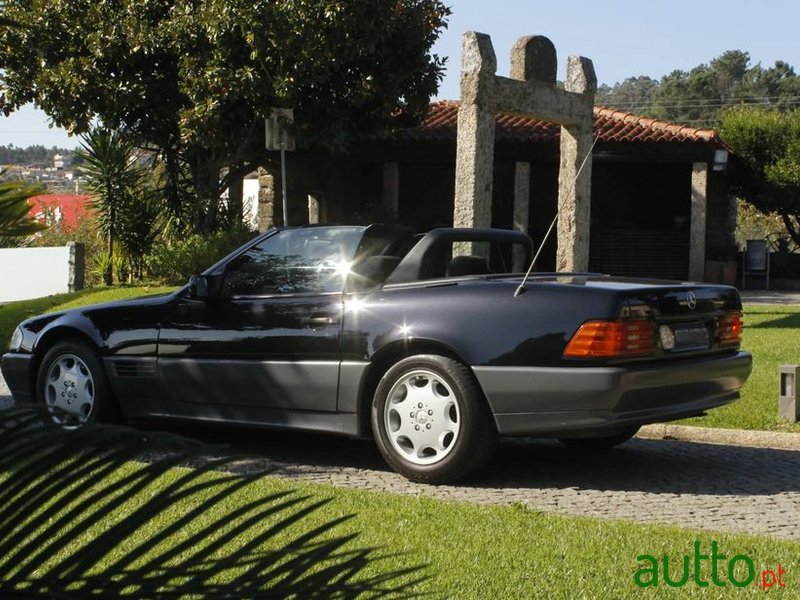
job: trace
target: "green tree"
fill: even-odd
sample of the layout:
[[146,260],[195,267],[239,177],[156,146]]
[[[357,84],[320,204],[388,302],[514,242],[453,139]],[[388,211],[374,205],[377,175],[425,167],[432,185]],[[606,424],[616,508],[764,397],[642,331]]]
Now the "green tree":
[[735,50],[725,52],[707,64],[698,65],[688,72],[677,70],[662,78],[658,91],[654,94],[651,112],[654,116],[678,122],[704,126],[712,124],[716,119],[720,108],[731,103],[740,103],[751,91],[742,88],[742,82],[748,70],[749,53]]
[[30,209],[29,198],[41,192],[41,188],[23,181],[6,181],[0,183],[0,245],[9,246],[21,245],[28,237],[46,228],[47,227],[30,216]]
[[780,111],[749,107],[740,107],[726,111],[723,115],[719,131],[722,138],[733,150],[735,157],[732,173],[733,191],[740,197],[745,199],[765,214],[773,212],[779,214],[788,233],[796,244],[800,244],[800,110]]
[[449,11],[439,0],[157,0],[146,2],[96,2],[92,0],[53,0],[49,2],[6,0],[1,15],[22,25],[0,30],[0,83],[6,95],[0,107],[6,115],[29,102],[36,102],[56,124],[78,133],[88,132],[95,117],[111,128],[123,128],[141,146],[157,151],[168,174],[165,187],[171,206],[178,208],[181,170],[188,169],[199,206],[195,228],[205,230],[215,227],[218,194],[234,180],[265,161],[263,122],[273,106],[287,106],[295,108],[295,130],[300,145],[341,148],[357,137],[400,124],[398,114],[411,121],[421,118],[441,79],[444,60],[429,52],[446,22]]
[[628,77],[622,82],[617,83],[612,87],[603,84],[597,89],[596,102],[601,105],[634,112],[640,112],[649,110],[654,95],[658,89],[659,82],[647,76]]
[[[85,135],[78,153],[84,161],[81,169],[86,185],[92,196],[91,207],[95,215],[98,228],[106,240],[106,250],[109,258],[103,279],[106,285],[113,285],[113,260],[116,238],[136,238],[140,232],[140,227],[136,222],[139,216],[147,217],[146,214],[137,214],[146,204],[136,201],[141,199],[139,192],[144,170],[137,163],[132,142],[119,131],[100,126]],[[152,222],[144,224],[152,226]]]
[[687,71],[675,70],[658,80],[645,76],[631,77],[613,86],[603,85],[598,88],[597,103],[658,118],[701,127],[713,127],[717,125],[722,111],[727,107],[745,105],[763,106],[785,110],[798,106],[800,95],[800,79],[789,64],[783,61],[776,61],[772,67],[763,67],[759,64],[751,65],[749,53],[739,50],[730,50],[713,59],[707,64],[700,64]]

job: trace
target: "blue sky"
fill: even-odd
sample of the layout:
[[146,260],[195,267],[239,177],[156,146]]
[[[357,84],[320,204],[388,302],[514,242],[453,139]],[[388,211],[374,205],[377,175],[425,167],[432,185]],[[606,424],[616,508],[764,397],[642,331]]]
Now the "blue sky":
[[[542,2],[517,0],[450,0],[453,11],[449,26],[433,50],[438,54],[449,58],[447,75],[440,88],[439,98],[458,99],[458,73],[460,58],[461,35],[464,31],[475,30],[491,35],[498,60],[498,74],[507,74],[509,69],[509,50],[519,36],[535,34],[546,35],[555,43],[559,57],[559,77],[563,78],[566,55],[577,54],[593,59],[599,82],[611,84],[630,76],[645,75],[658,78],[675,69],[687,69],[710,60],[726,50],[737,49],[749,51],[752,61],[768,66],[780,58],[800,70],[800,37],[797,26],[800,21],[800,4],[787,0],[774,0],[759,3],[739,0],[707,0],[703,2],[683,0],[596,1],[560,0]],[[0,144],[12,143],[18,146],[37,144],[71,147],[77,144],[61,130],[48,128],[46,116],[30,107],[9,118],[0,117]]]

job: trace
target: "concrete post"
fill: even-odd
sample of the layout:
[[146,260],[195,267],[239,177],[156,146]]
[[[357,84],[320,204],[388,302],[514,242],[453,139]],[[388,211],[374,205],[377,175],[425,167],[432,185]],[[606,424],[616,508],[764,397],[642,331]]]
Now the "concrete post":
[[[592,146],[593,113],[589,110],[575,123],[566,123],[561,126],[559,188],[558,243],[556,265],[556,271],[578,272],[587,271],[589,261]],[[584,57],[569,56],[565,91],[582,94],[591,108],[597,86],[597,82],[592,62]]]
[[[527,233],[529,225],[530,180],[530,163],[526,162],[516,162],[514,176],[514,198],[513,223],[514,229]],[[513,271],[518,272],[526,270],[528,265],[526,263],[528,259],[525,255],[525,249],[516,244],[514,248],[513,265]]]
[[383,166],[383,206],[390,220],[395,221],[399,221],[399,187],[400,183],[399,176],[399,162],[386,162]]
[[78,291],[84,289],[85,273],[85,248],[84,244],[72,241],[67,243],[69,251],[68,284],[68,288],[69,292]]
[[689,280],[700,281],[705,280],[706,221],[708,185],[708,163],[694,163],[691,178],[691,208],[690,231],[689,268]]
[[800,388],[797,387],[800,382],[800,366],[793,364],[779,365],[779,409],[778,414],[779,418],[788,420],[793,423],[800,421]]
[[495,119],[492,107],[492,87],[496,66],[496,59],[489,35],[468,31],[463,37],[461,83],[461,103],[458,114],[454,220],[454,227],[490,227],[493,177]]
[[321,203],[319,194],[308,194],[308,224],[320,224],[321,208]]

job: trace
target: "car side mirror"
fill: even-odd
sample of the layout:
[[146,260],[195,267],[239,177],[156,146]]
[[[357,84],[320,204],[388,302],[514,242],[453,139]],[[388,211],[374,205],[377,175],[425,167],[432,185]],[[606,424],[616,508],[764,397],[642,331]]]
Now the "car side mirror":
[[209,300],[214,298],[218,292],[220,276],[198,275],[192,275],[189,283],[190,297],[199,300]]

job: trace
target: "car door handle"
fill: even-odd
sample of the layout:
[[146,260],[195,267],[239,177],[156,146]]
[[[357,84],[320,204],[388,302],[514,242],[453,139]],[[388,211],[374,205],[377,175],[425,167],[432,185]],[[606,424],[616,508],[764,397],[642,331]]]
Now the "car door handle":
[[314,314],[310,316],[301,318],[300,321],[303,325],[313,326],[311,327],[320,326],[331,325],[338,322],[338,315],[319,313],[321,314]]

